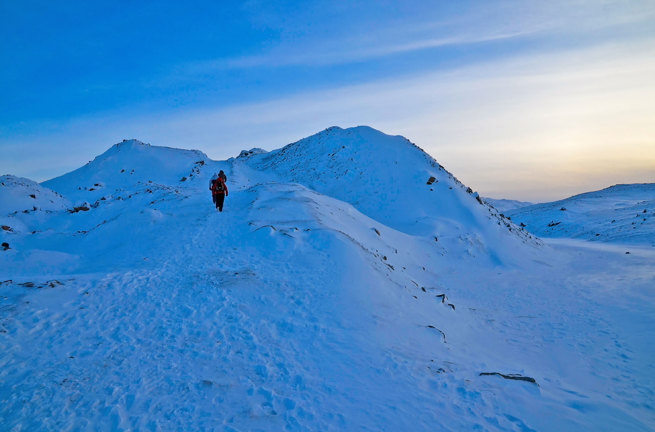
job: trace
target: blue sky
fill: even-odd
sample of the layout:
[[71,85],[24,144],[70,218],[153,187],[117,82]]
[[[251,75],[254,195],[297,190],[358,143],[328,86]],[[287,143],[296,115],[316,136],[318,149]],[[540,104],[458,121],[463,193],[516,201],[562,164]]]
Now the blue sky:
[[123,138],[137,138],[152,144],[201,149],[214,158],[227,158],[248,147],[276,148],[335,124],[343,127],[367,124],[391,134],[403,134],[429,152],[463,181],[488,196],[536,200],[552,199],[616,183],[655,181],[655,1],[568,1],[534,2],[512,1],[446,2],[412,1],[205,2],[1,2],[0,8],[0,172],[44,180],[76,168]]

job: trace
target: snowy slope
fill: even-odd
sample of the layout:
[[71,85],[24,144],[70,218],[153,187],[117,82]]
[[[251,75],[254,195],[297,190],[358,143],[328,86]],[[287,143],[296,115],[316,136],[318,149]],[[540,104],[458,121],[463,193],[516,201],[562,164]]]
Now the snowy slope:
[[[132,143],[117,152],[116,146],[85,167],[45,184],[74,201],[90,202],[88,210],[20,213],[9,216],[29,229],[1,235],[11,236],[11,248],[0,253],[0,424],[16,430],[476,430],[651,430],[655,422],[651,404],[655,379],[650,371],[653,355],[655,255],[651,249],[595,248],[564,242],[545,247],[506,225],[419,150],[402,140],[358,127],[352,130],[333,130],[342,146],[360,148],[329,166],[334,136],[317,145],[313,136],[304,149],[295,144],[284,152],[248,152],[227,161],[210,161],[199,153]],[[375,206],[375,198],[387,193],[376,173],[399,162],[393,177],[403,194],[401,213],[385,203]],[[221,168],[227,173],[230,193],[223,214],[213,208],[207,189],[207,179]],[[426,173],[440,178],[437,188],[412,191]],[[395,153],[375,152],[389,144]],[[506,257],[502,260],[490,258],[494,250]],[[338,178],[342,188],[321,177]]]
[[617,185],[598,191],[580,194],[563,200],[520,208],[506,213],[517,224],[526,224],[526,229],[541,237],[568,237],[596,241],[626,243],[655,246],[655,184],[637,184]]

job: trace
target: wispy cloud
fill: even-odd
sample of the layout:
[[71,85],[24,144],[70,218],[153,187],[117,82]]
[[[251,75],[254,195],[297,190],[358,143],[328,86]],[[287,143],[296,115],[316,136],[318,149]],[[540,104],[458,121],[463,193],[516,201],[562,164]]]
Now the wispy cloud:
[[[451,46],[476,44],[510,39],[528,35],[530,31],[508,33],[497,33],[482,35],[464,35],[411,40],[406,42],[366,46],[357,48],[309,48],[291,52],[286,52],[280,49],[261,55],[222,59],[192,63],[184,66],[182,70],[189,73],[208,73],[214,70],[241,68],[293,66],[323,66],[365,61],[377,58],[430,49]],[[178,68],[177,73],[181,72]]]
[[[337,31],[333,38],[283,41],[258,54],[200,61],[178,65],[172,75],[181,80],[193,75],[204,75],[228,69],[243,69],[267,67],[308,66],[324,66],[354,63],[434,49],[514,40],[536,36],[567,37],[574,40],[584,34],[601,31],[598,37],[614,36],[612,32],[619,28],[629,28],[633,25],[652,22],[655,17],[655,4],[579,0],[575,1],[553,1],[546,4],[518,2],[504,2],[500,8],[497,3],[486,5],[482,4],[459,17],[453,17],[447,22],[437,19],[417,22],[413,20],[397,22],[392,26],[385,24],[384,28],[373,27],[339,36]],[[609,32],[603,35],[604,30]]]
[[[424,73],[408,77],[305,93],[263,102],[222,108],[218,107],[126,119],[122,116],[83,119],[61,126],[60,133],[48,135],[48,143],[60,152],[62,147],[84,159],[125,137],[136,137],[156,144],[204,149],[213,158],[224,158],[237,154],[240,149],[253,147],[276,148],[331,125],[349,126],[367,124],[390,133],[404,135],[424,148],[464,181],[487,195],[535,200],[552,199],[618,182],[655,181],[655,107],[652,103],[655,98],[655,42],[643,42],[630,47],[606,45],[587,50],[505,59],[453,70]],[[34,136],[20,141],[36,149],[43,145],[44,137]]]

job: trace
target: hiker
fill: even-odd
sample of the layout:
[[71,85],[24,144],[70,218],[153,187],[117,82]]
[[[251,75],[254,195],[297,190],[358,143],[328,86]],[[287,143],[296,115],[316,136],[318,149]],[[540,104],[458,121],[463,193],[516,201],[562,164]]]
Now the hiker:
[[216,179],[211,183],[212,197],[217,209],[222,212],[224,200],[228,193],[227,185],[225,181],[226,177],[223,171],[221,170]]
[[219,177],[222,178],[224,183],[228,182],[227,181],[227,177],[222,169],[218,174],[214,173],[209,182],[209,190],[212,191],[212,200],[214,204],[216,204],[216,200],[215,199],[216,195],[213,192],[214,183]]
[[214,183],[218,178],[218,174],[214,173],[209,182],[209,190],[212,191],[212,200],[215,205],[216,203],[215,195],[213,192]]

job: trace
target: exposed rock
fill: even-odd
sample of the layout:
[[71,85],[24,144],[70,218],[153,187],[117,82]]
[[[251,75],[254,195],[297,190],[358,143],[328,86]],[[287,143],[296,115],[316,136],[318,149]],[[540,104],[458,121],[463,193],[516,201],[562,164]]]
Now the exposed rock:
[[68,212],[71,213],[76,213],[82,211],[89,211],[91,207],[86,204],[82,204],[84,205],[74,207],[73,209],[69,209]]
[[530,383],[537,384],[535,379],[531,377],[525,376],[523,376],[519,374],[504,374],[496,372],[482,372],[478,375],[483,376],[489,376],[496,375],[509,380],[516,380],[530,382]]
[[426,328],[428,328],[433,329],[437,331],[441,334],[443,338],[443,342],[446,343],[446,337],[445,333],[441,330],[432,325],[427,325]]

